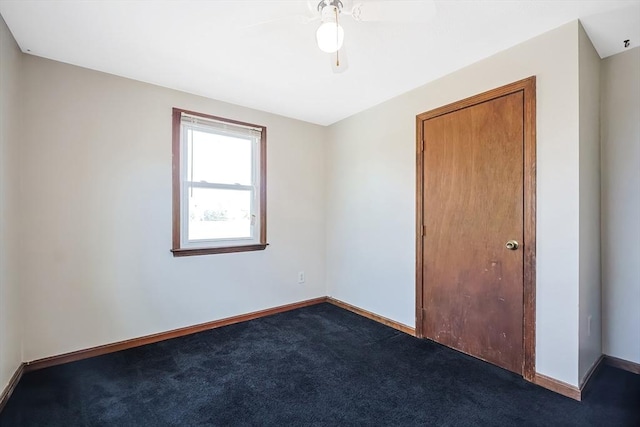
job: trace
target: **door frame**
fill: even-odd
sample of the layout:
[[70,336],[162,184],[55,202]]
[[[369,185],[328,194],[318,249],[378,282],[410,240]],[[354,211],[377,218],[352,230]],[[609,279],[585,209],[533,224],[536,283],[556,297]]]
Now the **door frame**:
[[422,318],[423,282],[423,235],[424,231],[423,212],[423,190],[424,168],[422,154],[424,149],[423,122],[430,119],[500,97],[522,91],[524,98],[524,125],[523,134],[524,144],[523,151],[524,175],[523,180],[524,202],[523,283],[523,376],[527,381],[533,381],[535,374],[535,346],[536,242],[536,76],[527,78],[426,112],[416,116],[416,230],[416,336],[424,339]]

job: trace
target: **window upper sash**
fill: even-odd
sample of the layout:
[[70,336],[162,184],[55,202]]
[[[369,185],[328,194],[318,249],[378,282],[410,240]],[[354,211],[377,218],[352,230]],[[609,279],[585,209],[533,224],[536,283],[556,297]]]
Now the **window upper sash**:
[[260,140],[262,129],[243,125],[227,123],[217,120],[193,116],[183,112],[181,118],[181,123],[185,128],[212,133],[220,134],[228,136],[243,138],[247,138]]

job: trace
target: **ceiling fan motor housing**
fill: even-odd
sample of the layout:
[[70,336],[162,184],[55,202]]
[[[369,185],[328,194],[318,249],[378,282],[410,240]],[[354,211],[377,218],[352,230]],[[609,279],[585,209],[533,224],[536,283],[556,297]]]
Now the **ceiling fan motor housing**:
[[342,1],[338,0],[321,0],[316,9],[322,13],[325,8],[325,7],[330,6],[337,9],[339,13],[340,12],[342,11],[343,5]]

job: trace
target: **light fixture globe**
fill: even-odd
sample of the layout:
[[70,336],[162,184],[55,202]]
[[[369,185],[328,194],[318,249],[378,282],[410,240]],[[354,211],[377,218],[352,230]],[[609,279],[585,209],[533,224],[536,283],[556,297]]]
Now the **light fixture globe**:
[[329,53],[333,53],[339,50],[342,46],[344,39],[344,30],[337,22],[325,22],[321,24],[316,33],[318,47],[324,52]]

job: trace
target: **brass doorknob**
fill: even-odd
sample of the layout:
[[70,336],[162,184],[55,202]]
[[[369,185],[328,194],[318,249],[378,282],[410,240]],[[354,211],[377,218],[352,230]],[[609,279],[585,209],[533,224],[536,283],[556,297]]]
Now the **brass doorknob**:
[[517,250],[519,246],[519,244],[518,242],[514,240],[511,240],[506,243],[506,248],[510,250]]

